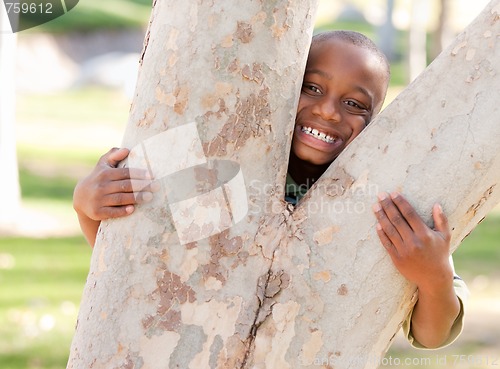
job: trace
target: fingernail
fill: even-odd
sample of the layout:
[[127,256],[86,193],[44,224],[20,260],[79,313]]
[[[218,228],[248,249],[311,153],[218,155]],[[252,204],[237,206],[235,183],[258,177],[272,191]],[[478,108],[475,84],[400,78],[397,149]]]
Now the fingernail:
[[148,202],[152,200],[153,198],[153,194],[149,192],[145,192],[143,195],[143,200],[146,202]]
[[387,197],[387,193],[383,192],[382,192],[377,195],[377,196],[380,201],[382,201],[386,199],[387,199],[388,195]]
[[382,210],[382,208],[380,204],[379,203],[375,203],[372,207],[372,208],[374,212],[378,212]]
[[391,196],[392,199],[395,199],[399,197],[400,195],[400,193],[396,191],[392,192],[390,196]]
[[127,213],[127,214],[131,214],[134,210],[134,206],[132,205],[128,205],[128,207],[127,205],[125,209]]

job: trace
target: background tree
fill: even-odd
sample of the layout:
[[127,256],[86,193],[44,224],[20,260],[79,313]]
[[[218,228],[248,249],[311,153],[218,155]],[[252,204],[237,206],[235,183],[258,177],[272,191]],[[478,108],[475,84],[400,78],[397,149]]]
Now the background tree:
[[425,68],[427,65],[427,28],[426,19],[429,12],[429,0],[413,0],[411,3],[409,31],[408,68],[408,78],[409,82],[413,81]]
[[9,229],[16,223],[20,205],[20,191],[17,160],[16,150],[15,127],[15,75],[16,66],[15,62],[16,56],[16,35],[3,30],[9,29],[9,20],[2,8],[0,14],[0,128],[0,171],[1,175],[0,188],[2,194],[4,195],[0,209],[0,228]]
[[396,41],[396,35],[397,33],[393,22],[394,0],[387,0],[386,5],[385,20],[378,30],[378,44],[380,48],[384,53],[390,61],[394,61],[396,57],[395,53]]
[[[164,190],[151,204],[141,207],[130,217],[104,222],[99,231],[69,361],[68,368],[142,367],[147,368],[287,368],[308,367],[376,368],[410,307],[415,288],[398,275],[375,235],[375,218],[369,209],[378,191],[398,189],[408,196],[424,219],[431,221],[427,211],[438,199],[449,216],[453,249],[500,199],[500,157],[497,144],[500,137],[498,95],[490,93],[498,83],[499,55],[495,46],[499,15],[499,2],[494,0],[471,26],[351,144],[310,191],[296,209],[289,208],[282,197],[296,103],[311,29],[313,2],[251,2],[235,9],[233,3],[204,5],[164,1],[155,3],[137,89],[123,145],[133,148],[129,164],[142,164],[154,174],[161,174]],[[184,182],[177,171],[195,176]]]
[[448,41],[452,38],[451,31],[449,28],[449,22],[450,4],[449,0],[439,0],[439,14],[436,28],[432,35],[431,53],[430,57],[433,59],[439,54],[448,43]]

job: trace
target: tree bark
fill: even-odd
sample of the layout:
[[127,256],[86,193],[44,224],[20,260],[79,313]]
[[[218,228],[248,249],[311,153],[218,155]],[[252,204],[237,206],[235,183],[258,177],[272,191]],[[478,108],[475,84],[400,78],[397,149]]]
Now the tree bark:
[[480,16],[346,149],[294,210],[283,201],[283,190],[294,117],[312,22],[312,2],[252,2],[238,7],[189,3],[157,2],[154,8],[137,90],[123,144],[133,148],[128,166],[142,165],[162,181],[164,191],[150,204],[139,207],[132,216],[103,223],[98,235],[67,368],[377,368],[412,303],[414,289],[397,272],[377,239],[371,207],[378,191],[398,189],[405,194],[429,223],[431,205],[438,200],[450,218],[453,250],[500,199],[499,95],[491,92],[498,86],[500,58],[496,45],[499,27],[500,2],[493,0]]
[[0,190],[3,195],[2,205],[0,208],[0,231],[4,230],[11,231],[18,220],[21,200],[16,149],[15,120],[15,88],[16,52],[17,36],[7,31],[9,27],[9,21],[4,11],[0,11],[0,126],[0,171],[1,175]]
[[[133,149],[128,166],[151,165],[156,178],[166,176],[164,188],[176,192],[172,195],[186,201],[184,181],[172,177],[178,170],[214,171],[203,164],[219,162],[229,188],[223,194],[214,192],[222,187],[213,182],[213,197],[233,198],[231,210],[225,212],[214,198],[214,206],[198,207],[205,212],[198,215],[199,224],[185,225],[175,214],[185,203],[171,199],[172,193],[163,190],[151,205],[140,208],[133,216],[103,223],[97,238],[68,367],[85,368],[141,367],[148,368],[237,368],[245,366],[253,343],[256,319],[271,261],[254,239],[270,208],[279,213],[285,211],[284,183],[297,103],[313,27],[316,0],[285,0],[233,2],[162,1],[154,2],[150,25],[146,38],[137,88],[123,145]],[[211,224],[203,223],[210,213],[220,211]],[[241,212],[245,218],[230,228],[233,219],[241,219]],[[223,231],[208,238],[200,238],[218,231]],[[241,176],[243,172],[245,185],[241,186]],[[230,194],[233,182],[236,193]]]

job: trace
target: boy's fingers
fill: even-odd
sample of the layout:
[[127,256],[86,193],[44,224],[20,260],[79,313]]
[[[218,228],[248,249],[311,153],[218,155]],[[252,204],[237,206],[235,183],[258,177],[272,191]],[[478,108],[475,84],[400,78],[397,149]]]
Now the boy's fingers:
[[125,179],[127,180],[119,180],[110,182],[109,187],[109,193],[122,193],[143,192],[156,192],[157,190],[158,184],[149,180],[138,180],[132,179],[134,180]]
[[441,233],[447,239],[451,238],[450,237],[450,232],[449,227],[448,220],[441,207],[438,203],[433,206],[432,213],[434,222],[435,230]]
[[384,247],[388,252],[390,254],[391,258],[395,258],[398,254],[397,250],[392,243],[385,233],[380,223],[377,223],[376,228],[377,233],[381,242]]
[[134,212],[135,208],[133,205],[127,205],[125,206],[116,206],[103,208],[102,211],[103,219],[116,218],[123,217],[129,215]]
[[414,208],[399,192],[394,192],[390,195],[392,200],[408,224],[415,233],[419,233],[426,232],[427,226],[418,214]]
[[125,148],[113,148],[105,155],[106,159],[106,163],[112,167],[117,167],[118,164],[128,156],[129,152],[129,150]]
[[[379,202],[385,213],[387,219],[396,230],[400,238],[407,239],[411,238],[412,230],[404,216],[396,206],[390,196],[386,193],[380,193],[378,196]],[[386,232],[387,233],[386,225],[382,222],[381,224]],[[391,238],[391,239],[397,247],[401,243],[397,243]],[[391,233],[387,236],[391,237]]]
[[104,206],[108,207],[123,206],[138,204],[149,202],[153,199],[153,193],[145,191],[140,192],[134,192],[124,193],[124,192],[109,194],[104,199]]
[[107,176],[109,176],[109,180],[114,181],[126,180],[130,179],[135,180],[150,180],[151,178],[148,171],[143,169],[135,168],[113,168],[106,170]]
[[138,204],[150,202],[153,198],[153,194],[150,192],[143,191],[141,192],[134,192],[136,201]]
[[399,232],[388,217],[386,213],[384,208],[382,207],[381,203],[377,203],[373,205],[373,210],[380,226],[385,235],[390,242],[397,248],[403,244],[401,236]]
[[131,192],[127,193],[122,192],[120,193],[114,193],[106,195],[103,199],[103,206],[106,207],[113,207],[122,206],[133,205],[137,203],[136,199],[135,194]]
[[114,147],[110,149],[110,150],[100,157],[98,163],[114,167],[122,160],[128,155],[129,151],[128,149],[122,149]]
[[145,169],[133,168],[122,168],[124,169],[128,169],[129,171],[129,175],[131,179],[147,179],[151,180],[152,178],[149,171]]

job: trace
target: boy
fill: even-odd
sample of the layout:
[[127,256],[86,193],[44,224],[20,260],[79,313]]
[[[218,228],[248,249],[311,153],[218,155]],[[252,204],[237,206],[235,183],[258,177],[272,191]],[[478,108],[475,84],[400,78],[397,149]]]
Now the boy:
[[[333,31],[313,37],[298,107],[287,176],[287,188],[307,188],[318,179],[341,152],[366,126],[381,109],[389,81],[389,66],[385,57],[369,39],[359,33],[346,31]],[[461,332],[463,312],[462,299],[457,297],[466,291],[463,282],[455,277],[452,265],[449,261],[449,249],[450,235],[446,217],[438,204],[432,210],[435,230],[428,228],[402,195],[381,193],[378,201],[374,206],[374,212],[378,221],[377,232],[381,241],[399,272],[417,286],[419,293],[417,302],[404,325],[405,334],[413,346],[421,348],[435,348],[451,343]],[[101,220],[132,214],[135,204],[151,200],[156,187],[142,170],[117,168],[118,163],[127,157],[128,149],[112,149],[101,158],[93,172],[75,186],[74,205],[83,231],[90,244],[94,244],[97,231]],[[299,200],[302,193],[287,193],[287,201],[294,203]],[[145,188],[142,192],[134,193],[133,188]]]

